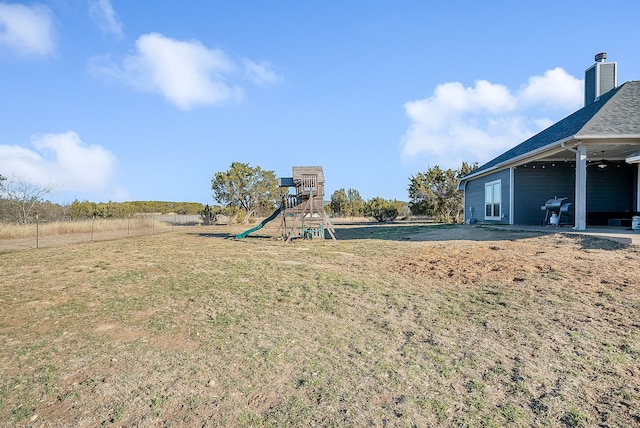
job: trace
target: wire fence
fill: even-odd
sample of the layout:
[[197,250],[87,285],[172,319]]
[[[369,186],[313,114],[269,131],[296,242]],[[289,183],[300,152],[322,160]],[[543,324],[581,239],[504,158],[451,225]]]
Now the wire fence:
[[36,220],[28,224],[12,224],[0,223],[0,251],[7,251],[24,250],[51,247],[97,241],[120,239],[135,236],[151,235],[171,232],[181,227],[199,225],[201,221],[200,215],[179,215],[168,214],[164,215],[140,215],[122,219],[106,219],[94,218],[86,220],[57,222],[49,223]]

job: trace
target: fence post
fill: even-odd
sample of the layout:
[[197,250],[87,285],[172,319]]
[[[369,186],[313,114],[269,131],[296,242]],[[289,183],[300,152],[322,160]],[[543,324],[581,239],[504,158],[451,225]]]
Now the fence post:
[[130,216],[129,214],[128,219],[127,236],[130,236],[130,226],[131,214]]
[[95,214],[92,219],[91,232],[91,243],[93,240],[94,230],[95,216]]
[[36,214],[36,249],[39,248],[39,223],[38,218],[39,220],[39,215]]

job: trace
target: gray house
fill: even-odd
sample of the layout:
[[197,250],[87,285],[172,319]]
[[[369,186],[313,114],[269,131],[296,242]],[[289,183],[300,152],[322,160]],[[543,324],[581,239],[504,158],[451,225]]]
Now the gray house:
[[[564,222],[573,226],[577,230],[585,230],[588,226],[607,225],[628,226],[640,210],[640,81],[630,81],[617,86],[617,63],[605,61],[606,53],[596,54],[596,62],[585,71],[585,106],[579,110],[485,164],[461,179],[458,189],[464,191],[465,222],[472,222],[533,225],[547,224],[551,205],[563,205]],[[547,202],[556,198],[563,200],[557,204]]]

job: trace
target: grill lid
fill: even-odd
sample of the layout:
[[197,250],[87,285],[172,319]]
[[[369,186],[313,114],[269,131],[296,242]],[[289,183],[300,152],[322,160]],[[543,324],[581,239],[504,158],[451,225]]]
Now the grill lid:
[[562,198],[557,198],[557,197],[553,199],[549,199],[545,204],[546,209],[552,211],[559,211],[564,202],[567,198],[566,197]]

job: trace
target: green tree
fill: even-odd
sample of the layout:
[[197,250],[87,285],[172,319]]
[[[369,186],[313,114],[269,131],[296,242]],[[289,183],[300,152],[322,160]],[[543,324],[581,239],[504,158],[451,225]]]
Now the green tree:
[[410,217],[411,213],[408,203],[403,201],[399,201],[394,199],[393,203],[396,207],[398,211],[398,218],[408,219]]
[[204,225],[210,225],[215,223],[216,214],[215,213],[213,208],[208,205],[206,205],[201,212],[200,215]]
[[345,189],[341,188],[333,193],[331,197],[330,208],[331,213],[336,216],[352,216],[350,217],[361,216],[364,214],[365,206],[365,202],[362,198],[357,190],[351,188],[345,191]]
[[363,215],[365,210],[365,202],[357,190],[351,188],[347,190],[347,206],[346,211],[347,215],[354,217]]
[[248,223],[250,217],[261,207],[269,206],[271,208],[275,206],[280,196],[274,171],[264,170],[258,166],[252,167],[247,163],[233,162],[229,170],[216,173],[211,181],[214,199],[219,202],[228,206],[234,206],[241,209],[245,212],[243,223]]
[[125,218],[131,216],[137,212],[136,206],[134,204],[126,202],[121,203],[110,201],[106,203],[103,202],[96,204],[95,215],[102,218]]
[[403,202],[395,200],[387,200],[380,197],[375,197],[366,202],[364,209],[364,214],[368,217],[372,217],[379,222],[393,221],[400,215],[401,211],[405,205]]
[[469,164],[463,162],[461,166],[455,170],[450,169],[444,170],[437,165],[429,168],[426,172],[420,172],[411,177],[408,190],[410,201],[409,206],[412,213],[416,215],[426,215],[434,217],[437,221],[459,223],[464,213],[463,192],[456,190],[460,179],[477,168],[477,163]]
[[180,202],[178,203],[172,204],[174,209],[173,210],[176,214],[187,215],[198,214],[202,211],[204,207],[201,203],[189,202]]
[[337,217],[342,217],[346,215],[347,205],[347,194],[344,188],[335,191],[334,192],[331,197],[330,205],[330,210],[332,214]]
[[77,220],[89,218],[93,217],[96,213],[96,203],[87,201],[80,201],[76,199],[69,205],[68,213],[69,217],[73,220]]

